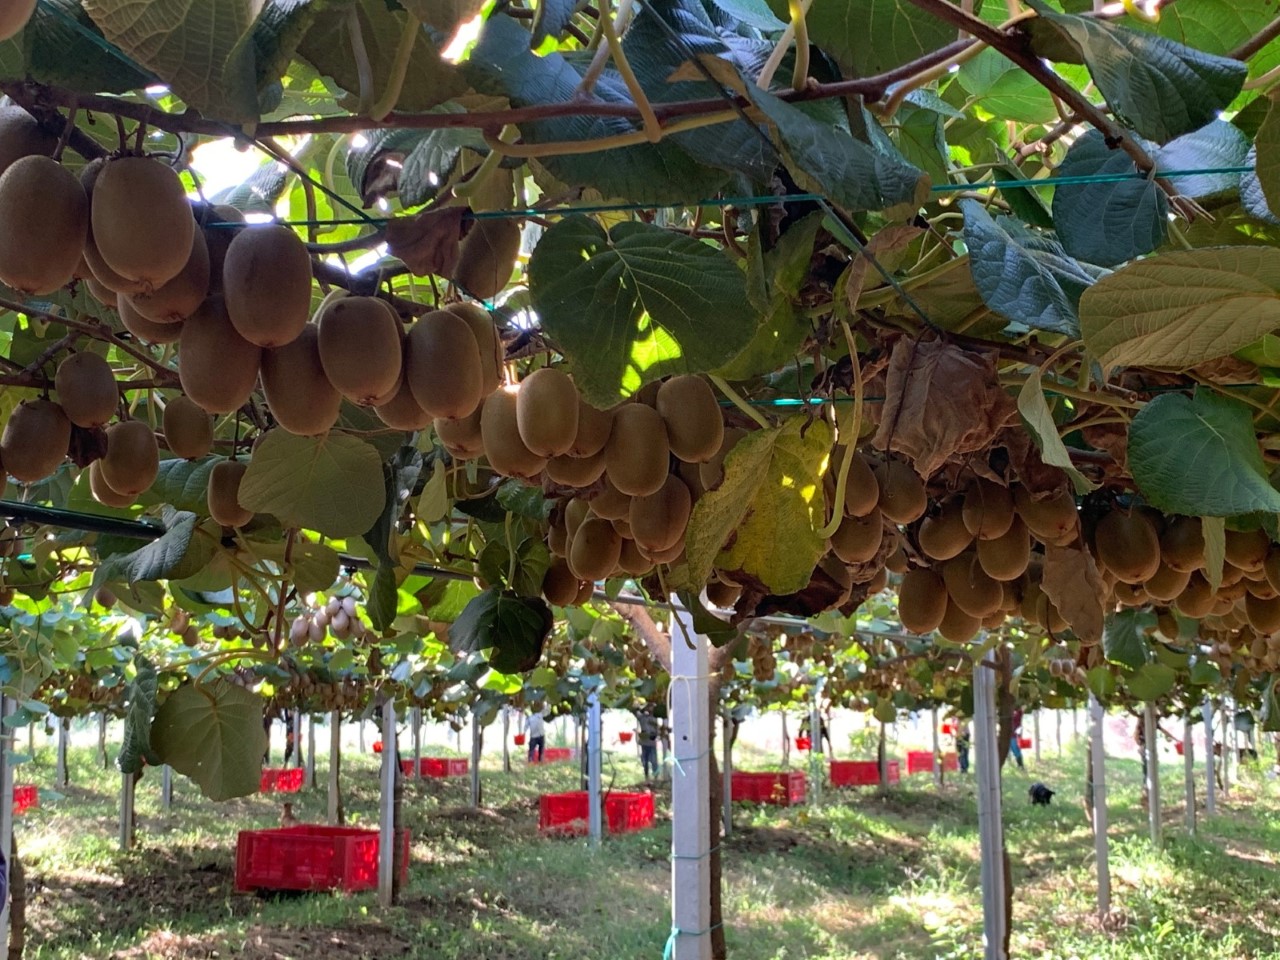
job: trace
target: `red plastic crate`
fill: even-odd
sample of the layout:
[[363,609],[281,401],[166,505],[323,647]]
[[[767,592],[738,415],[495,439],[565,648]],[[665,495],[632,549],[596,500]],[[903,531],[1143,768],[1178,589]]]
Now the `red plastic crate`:
[[907,775],[932,772],[933,766],[933,753],[929,751],[907,751]]
[[517,746],[523,746],[526,742],[526,734],[515,734],[513,738],[514,744]]
[[466,776],[469,772],[469,762],[466,758],[428,757],[422,757],[420,765],[419,775],[425,777],[445,778],[456,776]]
[[810,737],[797,737],[795,740],[797,750],[802,751],[809,751],[811,748],[812,742]]
[[[542,762],[559,762],[571,760],[573,755],[573,748],[565,748],[545,747],[543,753]],[[530,762],[538,763],[537,758]]]
[[954,723],[948,722],[944,722],[941,726],[941,732],[943,735],[952,736],[956,733],[956,727]]
[[943,755],[943,767],[944,771],[951,772],[958,771],[959,767],[958,754],[954,753],[947,753]]
[[13,788],[13,814],[19,815],[39,805],[38,787],[33,784],[15,784]]
[[[1174,745],[1176,751],[1179,756],[1184,755],[1185,751],[1184,743],[1181,741],[1175,741]],[[15,811],[16,809],[16,798],[15,800]],[[17,789],[15,786],[15,794]]]
[[1019,749],[1026,750],[1032,748],[1033,742],[1031,738],[1019,738],[1018,743]]
[[[237,891],[270,890],[339,890],[354,892],[376,888],[378,875],[379,833],[375,830],[317,825],[300,825],[292,827],[240,832],[237,841],[235,886]],[[406,879],[409,856],[409,830],[402,830],[401,882]]]
[[[878,785],[880,781],[879,764],[875,761],[830,761],[830,781],[832,786],[845,786]],[[886,763],[888,783],[900,783],[901,770],[899,761],[891,760]]]
[[806,796],[806,780],[803,771],[794,770],[790,771],[733,772],[731,779],[731,792],[733,800],[786,806],[804,803]]
[[[571,791],[562,793],[542,795],[540,799],[539,830],[548,833],[571,835],[584,835],[588,834],[589,800],[587,791]],[[652,827],[654,822],[654,797],[649,793],[610,792],[605,794],[603,813],[610,833],[629,832]]]
[[633,733],[630,731],[622,731],[618,734],[620,743],[629,743],[633,737]]
[[260,781],[260,792],[266,793],[275,792],[291,793],[300,791],[303,785],[305,773],[302,767],[278,769],[267,768],[262,771]]

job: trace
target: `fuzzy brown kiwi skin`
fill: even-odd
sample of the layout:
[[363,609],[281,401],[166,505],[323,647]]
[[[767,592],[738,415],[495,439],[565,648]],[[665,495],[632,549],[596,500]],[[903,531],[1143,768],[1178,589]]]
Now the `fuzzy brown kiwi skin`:
[[594,457],[605,449],[612,430],[613,416],[612,411],[602,411],[588,404],[580,398],[578,416],[578,428],[573,444],[568,452],[569,456],[584,458]]
[[518,222],[508,218],[488,218],[475,221],[461,245],[458,263],[452,276],[456,284],[477,300],[492,300],[510,281],[519,252],[521,240],[521,230]]
[[264,348],[278,347],[293,341],[307,324],[311,310],[312,282],[312,264],[306,245],[292,229],[276,224],[260,224],[241,229],[227,247],[222,278],[228,314],[237,331],[248,341]]
[[660,553],[670,549],[684,536],[692,508],[692,498],[688,487],[677,476],[669,475],[660,490],[649,496],[632,498],[629,514],[629,521],[632,537],[640,548],[651,553]]
[[180,342],[184,322],[169,323],[158,323],[141,316],[133,306],[130,297],[126,294],[121,293],[116,295],[116,308],[122,324],[126,331],[139,340],[148,344],[159,345]]
[[329,381],[321,361],[318,344],[319,332],[314,324],[308,324],[292,341],[279,347],[262,351],[260,376],[265,398],[273,417],[282,428],[292,434],[303,436],[321,435],[334,426],[339,416],[342,397]]
[[924,513],[928,503],[924,483],[914,469],[900,460],[890,458],[877,464],[874,470],[880,487],[879,505],[882,513],[895,523],[910,523],[920,518]]
[[141,421],[132,420],[113,424],[107,431],[107,453],[102,459],[102,477],[111,488],[124,495],[136,497],[151,486],[158,474],[159,462],[159,451],[155,436],[150,427]]
[[238,491],[248,465],[242,461],[225,460],[216,464],[210,472],[207,501],[210,514],[215,521],[226,527],[242,527],[253,519],[254,513],[241,506],[238,500]]
[[491,467],[497,472],[506,476],[531,478],[542,472],[546,465],[546,458],[540,457],[528,450],[521,439],[518,431],[516,413],[516,390],[504,388],[496,391],[485,399],[481,408],[481,431],[484,450]]
[[1153,524],[1140,510],[1127,511],[1115,508],[1099,521],[1094,533],[1094,545],[1099,561],[1121,581],[1130,584],[1140,584],[1157,571],[1160,561],[1159,536]]
[[119,389],[110,366],[100,355],[82,350],[66,358],[59,365],[55,373],[55,392],[64,411],[73,424],[87,428],[100,426],[108,422],[116,413],[120,400]]
[[417,404],[406,380],[402,377],[399,386],[389,401],[375,406],[374,411],[383,422],[394,429],[409,431],[419,431],[432,425],[434,419]]
[[710,461],[718,452],[724,437],[723,413],[710,386],[702,378],[692,375],[679,375],[664,381],[658,389],[655,404],[658,412],[666,424],[671,451],[680,460],[690,463],[704,463]]
[[455,459],[464,460],[477,459],[485,454],[482,430],[482,408],[474,412],[470,417],[455,419],[437,418],[432,423],[434,430],[446,449]]
[[915,568],[905,573],[899,586],[899,615],[904,627],[911,633],[928,634],[937,629],[945,616],[948,599],[945,586],[941,577],[929,568]]
[[525,446],[533,453],[548,458],[564,455],[572,448],[577,434],[580,397],[572,379],[560,369],[545,367],[533,372],[523,380],[517,398],[517,426]]
[[869,462],[861,453],[854,451],[850,462],[846,481],[844,511],[847,516],[865,516],[878,506],[879,494],[879,487]]
[[565,606],[572,605],[580,590],[582,581],[577,578],[563,559],[556,559],[549,566],[542,581],[542,593],[545,600],[554,606]]
[[831,538],[831,551],[844,563],[866,563],[873,559],[879,551],[884,537],[884,525],[880,512],[876,511],[861,518],[845,517]]
[[48,400],[37,399],[24,401],[12,412],[0,438],[0,459],[6,472],[16,480],[26,483],[38,481],[52,474],[67,455],[71,437],[71,423],[59,404]]
[[56,148],[59,137],[45,130],[33,116],[21,107],[11,105],[0,107],[0,175],[17,160],[31,155],[51,156]]
[[101,466],[101,460],[96,460],[89,466],[89,484],[91,494],[96,501],[106,506],[118,508],[130,507],[135,501],[135,497],[117,492],[110,487],[102,477]]
[[961,500],[953,498],[944,502],[937,513],[923,518],[917,532],[917,539],[921,549],[929,558],[939,561],[946,561],[962,552],[972,544],[974,538],[963,522]]
[[475,336],[482,366],[482,395],[487,396],[502,384],[502,369],[505,358],[505,349],[500,332],[489,311],[475,303],[463,301],[449,304],[444,308],[466,322]]
[[257,384],[263,349],[244,340],[232,326],[220,298],[210,298],[183,324],[179,344],[179,377],[184,393],[210,413],[221,414],[234,412],[247,402]]
[[569,567],[583,581],[597,581],[609,577],[617,567],[621,551],[622,539],[609,521],[594,517],[587,517],[575,533],[570,544]]
[[72,281],[80,265],[88,231],[88,200],[78,179],[58,162],[44,156],[28,156],[15,161],[0,177],[0,279],[25,295],[43,295],[52,293]]
[[613,428],[606,450],[606,473],[613,485],[621,492],[631,496],[646,496],[657,492],[665,482],[670,462],[670,452],[665,423],[655,409],[642,404],[624,404],[615,411]]
[[964,524],[972,536],[978,540],[991,540],[1005,535],[1012,525],[1015,515],[1012,495],[1007,488],[986,479],[979,479],[965,494],[962,513]]
[[579,458],[567,456],[556,457],[549,460],[545,468],[547,476],[555,483],[576,488],[584,488],[593,484],[603,476],[606,465],[603,450],[594,456]]
[[142,283],[146,291],[157,289],[177,275],[188,261],[196,227],[192,211],[177,173],[158,160],[140,157],[122,157],[107,160],[97,177],[92,193],[90,216],[96,249],[110,268],[124,278]]
[[178,395],[167,402],[163,416],[162,427],[168,449],[178,457],[192,460],[202,458],[213,449],[213,418],[185,395]]
[[437,310],[426,314],[415,323],[406,337],[405,375],[415,400],[421,408],[436,417],[456,418],[469,416],[486,397],[484,367],[475,336],[467,322],[449,311]]
[[131,303],[140,315],[154,323],[168,323],[181,322],[197,309],[209,294],[211,277],[208,248],[202,232],[196,231],[188,261],[182,271],[165,284],[150,293],[138,293],[131,296]]
[[319,353],[326,376],[337,391],[355,404],[368,405],[388,399],[399,383],[404,367],[404,338],[398,317],[385,302],[377,298],[351,296],[328,301],[317,311],[318,343]]

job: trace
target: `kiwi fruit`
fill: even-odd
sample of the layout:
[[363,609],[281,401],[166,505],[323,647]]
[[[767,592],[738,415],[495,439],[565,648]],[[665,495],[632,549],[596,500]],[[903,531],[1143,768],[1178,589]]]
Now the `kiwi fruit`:
[[634,540],[623,537],[618,564],[618,570],[633,577],[644,577],[653,571],[655,563],[643,554]]
[[1119,581],[1114,584],[1111,593],[1111,598],[1114,603],[1126,607],[1136,607],[1143,606],[1150,602],[1150,597],[1146,592],[1142,584],[1131,584]]
[[480,420],[482,442],[485,456],[494,471],[505,476],[531,478],[537,475],[545,468],[547,460],[529,451],[520,437],[517,422],[517,388],[504,387],[489,395],[483,402]]
[[707,463],[719,452],[724,435],[723,413],[709,384],[700,377],[693,375],[679,375],[662,382],[657,393],[655,407],[666,425],[671,451],[678,459],[690,463]]
[[470,460],[477,459],[485,454],[482,425],[482,407],[468,417],[455,419],[436,418],[432,424],[437,436],[448,453],[457,460]]
[[91,273],[90,275],[84,278],[84,282],[90,295],[102,305],[117,310],[118,298],[116,292],[102,285]]
[[23,483],[31,483],[45,478],[55,471],[67,455],[71,437],[71,423],[60,405],[47,399],[24,400],[11,414],[0,437],[0,461],[8,475]]
[[1026,571],[1030,560],[1031,540],[1029,532],[1024,522],[1015,516],[1014,521],[1007,532],[998,538],[977,541],[976,551],[980,565],[987,574],[997,581],[1009,581],[1017,579]]
[[663,485],[668,474],[670,451],[665,423],[656,410],[644,404],[630,403],[617,408],[609,441],[606,447],[606,475],[617,490],[630,496],[646,496],[657,492]]
[[1274,590],[1280,591],[1280,547],[1273,547],[1269,550],[1264,562],[1263,568],[1266,580]]
[[629,518],[630,512],[631,497],[621,492],[609,482],[606,474],[605,482],[602,488],[590,502],[592,513],[602,518],[612,520]]
[[624,540],[635,540],[630,523],[628,519],[615,519],[610,521],[615,529]]
[[569,537],[563,522],[558,523],[554,521],[548,526],[547,545],[550,553],[554,556],[563,558],[567,556]]
[[1215,594],[1210,585],[1200,572],[1192,571],[1187,585],[1174,602],[1175,608],[1185,616],[1194,619],[1199,619],[1209,614],[1214,606]]
[[135,498],[153,484],[158,474],[159,462],[159,452],[155,434],[146,423],[136,420],[130,420],[114,424],[106,431],[107,451],[100,461],[102,478],[111,488],[121,494]]
[[505,351],[499,331],[489,312],[480,305],[469,302],[457,302],[446,305],[445,309],[466,322],[475,337],[481,361],[482,381],[481,396],[487,396],[499,387],[503,382],[502,369],[505,358]]
[[[378,417],[389,426],[395,429],[407,431],[416,431],[424,429],[433,423],[434,418],[419,406],[413,396],[407,380],[402,376],[397,390],[389,401],[377,405],[374,409]],[[478,416],[474,420],[478,425]]]
[[742,591],[741,585],[714,579],[706,584],[706,596],[709,603],[719,609],[732,609],[741,595]]
[[59,404],[70,421],[77,426],[88,428],[100,426],[108,422],[116,413],[120,399],[119,390],[111,367],[101,355],[82,350],[70,355],[59,364],[55,373],[54,385]]
[[884,526],[881,514],[878,510],[863,517],[844,517],[837,529],[830,539],[830,550],[844,563],[850,564],[870,562],[876,556],[883,542]]
[[163,411],[162,428],[166,446],[177,457],[190,460],[198,459],[208,454],[213,448],[213,421],[210,415],[192,400],[184,395],[178,395],[167,402]]
[[1094,540],[1098,561],[1115,575],[1120,582],[1139,585],[1155,573],[1160,563],[1161,557],[1159,538],[1155,527],[1142,510],[1125,510],[1117,508],[1109,512],[1098,522]]
[[599,410],[579,398],[577,429],[573,443],[568,452],[569,456],[581,458],[595,457],[604,450],[612,430],[613,420],[613,412]]
[[670,474],[656,493],[645,496],[636,496],[631,499],[628,519],[632,535],[639,548],[650,553],[659,553],[673,547],[685,534],[692,508],[692,500],[688,487],[676,476]]
[[566,561],[557,557],[548,567],[542,581],[541,590],[544,599],[553,606],[567,606],[573,604],[581,587],[581,582],[570,569]]
[[145,293],[162,286],[181,272],[189,259],[194,239],[195,221],[180,178],[172,168],[158,161],[143,157],[123,157],[106,160],[93,184],[90,213],[94,243],[104,262],[121,277],[141,283]]
[[609,521],[597,517],[587,517],[578,528],[571,539],[568,561],[570,568],[580,579],[593,582],[611,577],[617,567],[621,551],[622,539]]
[[1155,573],[1145,581],[1143,585],[1146,592],[1154,600],[1168,602],[1175,600],[1185,589],[1189,582],[1191,574],[1186,571],[1177,571],[1161,562]]
[[247,467],[245,461],[225,460],[214,465],[210,472],[207,491],[207,503],[211,517],[223,527],[242,527],[254,518],[254,513],[242,507],[238,500],[238,492]]
[[874,469],[879,488],[878,504],[883,515],[895,523],[904,524],[913,522],[924,514],[927,504],[927,496],[923,481],[913,468],[901,460],[890,458],[878,463]]
[[35,9],[38,0],[9,0],[0,7],[0,41],[6,41],[14,37],[24,29]]
[[455,284],[477,300],[491,300],[507,285],[513,274],[521,243],[521,228],[513,218],[486,218],[475,221],[461,244],[458,262],[451,277]]
[[1260,634],[1270,635],[1280,631],[1280,599],[1261,599],[1247,592],[1244,598],[1244,609],[1249,625]]
[[[699,472],[704,491],[713,490],[719,487],[724,478],[724,461],[727,455],[748,432],[744,429],[736,427],[727,427],[724,432],[724,436],[720,448],[712,459],[706,463],[700,465]],[[855,514],[861,516],[866,514]]]
[[77,272],[87,237],[89,203],[78,179],[59,163],[46,156],[27,156],[14,161],[0,177],[0,280],[25,295],[43,295],[51,293],[68,284]]
[[410,388],[418,405],[435,417],[457,418],[470,415],[484,399],[484,368],[475,335],[467,322],[448,310],[436,310],[425,315],[410,329],[406,343],[405,369]]
[[[325,375],[340,394],[356,404],[371,405],[381,398],[389,398],[397,386],[402,374],[404,348],[399,318],[384,301],[373,297],[343,296],[325,302],[317,313],[318,349]],[[415,389],[414,395],[420,406],[437,416],[422,401]],[[409,377],[412,390],[413,382],[411,372]]]
[[1004,535],[1012,524],[1015,514],[1012,496],[1008,488],[989,480],[979,478],[964,494],[962,515],[965,526],[976,540],[990,540]]
[[963,501],[956,497],[943,502],[937,513],[922,520],[918,529],[917,538],[921,551],[929,558],[940,561],[948,560],[958,555],[970,546],[974,539],[963,521]]
[[238,208],[225,204],[216,204],[206,208],[203,216],[200,220],[210,262],[210,292],[221,293],[223,289],[223,276],[227,251],[241,229],[240,225],[247,224],[244,214]]
[[[855,450],[850,461],[846,480],[844,504],[844,513],[849,516],[865,516],[878,506],[879,488],[875,475],[868,460],[860,453]],[[833,460],[833,469],[842,462],[842,458]]]
[[102,460],[96,460],[89,465],[89,486],[92,497],[98,502],[108,507],[123,508],[131,506],[135,501],[136,497],[117,492],[108,485],[102,475]]
[[577,433],[580,398],[572,379],[560,369],[545,367],[533,372],[522,381],[517,396],[517,425],[522,441],[531,452],[548,459],[566,454],[573,446]]
[[685,548],[685,537],[682,535],[676,544],[663,551],[650,551],[637,544],[637,548],[641,555],[656,565],[661,564],[672,564],[680,561],[684,554]]
[[885,568],[892,573],[905,574],[909,568],[908,558],[901,544],[902,543],[898,543],[894,550],[889,553],[885,558]]
[[1225,560],[1245,572],[1261,570],[1271,546],[1270,537],[1263,530],[1244,531],[1227,530],[1225,538]]
[[1160,549],[1162,561],[1173,570],[1189,573],[1203,567],[1205,560],[1205,546],[1203,538],[1202,522],[1199,517],[1179,516],[1170,519],[1160,537]]
[[545,469],[547,477],[555,483],[574,488],[583,488],[592,485],[604,474],[606,463],[603,451],[593,456],[581,458],[566,456],[559,456],[549,459]]
[[1021,485],[1014,485],[1013,490],[1015,509],[1033,535],[1043,543],[1062,544],[1074,538],[1079,522],[1075,499],[1069,491],[1061,489],[1046,499],[1036,499],[1028,489]]
[[93,235],[91,214],[93,189],[99,175],[105,166],[106,158],[98,158],[88,163],[81,169],[78,179],[85,193],[90,214],[88,227],[82,256],[93,277],[103,286],[115,292],[130,295],[146,292],[146,284],[125,278],[112,269],[105,261],[98,251]]
[[947,640],[954,643],[965,643],[972,640],[982,628],[982,619],[972,616],[964,610],[952,599],[948,599],[943,616],[937,627],[937,631]]
[[234,412],[248,401],[257,383],[263,350],[241,337],[229,320],[222,297],[210,297],[182,325],[179,343],[179,378],[184,393],[209,413],[222,414]]
[[565,508],[564,519],[568,540],[572,540],[581,525],[592,513],[591,506],[587,501],[575,497],[569,501]]
[[1003,591],[1000,583],[988,575],[982,568],[975,552],[966,552],[946,562],[940,570],[949,595],[954,603],[971,616],[980,619],[990,616],[1000,608],[1003,602]]
[[307,324],[311,312],[312,270],[310,254],[301,238],[290,228],[276,224],[257,224],[239,231],[227,247],[222,276],[222,286],[228,314],[237,331],[248,341],[264,348],[279,347],[294,340]]
[[945,616],[948,603],[948,594],[942,578],[933,570],[926,568],[915,568],[903,574],[899,587],[898,612],[901,623],[908,632],[919,634],[930,634],[940,626]]
[[[13,105],[0,106],[0,175],[19,159],[28,156],[51,156],[58,144],[58,137],[48,132],[23,108]],[[0,6],[6,10],[9,5],[5,4]]]
[[263,350],[261,356],[261,385],[270,411],[278,424],[289,433],[302,436],[312,436],[326,433],[337,421],[343,396],[333,387],[326,374],[319,353],[319,332],[315,324],[307,324],[292,341],[276,348]]
[[157,323],[172,323],[182,321],[198,308],[208,295],[210,288],[210,269],[208,249],[203,234],[196,230],[187,263],[177,275],[151,293],[137,293],[130,296],[131,304],[138,313],[147,319]]
[[129,296],[122,293],[116,295],[116,307],[123,326],[131,334],[140,341],[150,344],[163,344],[176,343],[180,341],[184,323],[158,323],[141,316],[133,306]]

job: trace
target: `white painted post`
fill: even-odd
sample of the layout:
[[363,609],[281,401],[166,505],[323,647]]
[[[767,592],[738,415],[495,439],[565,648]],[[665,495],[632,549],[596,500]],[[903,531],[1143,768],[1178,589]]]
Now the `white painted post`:
[[314,714],[308,714],[308,723],[306,759],[306,770],[305,774],[307,786],[313,789],[317,786],[316,773],[316,753],[315,748],[316,722]]
[[810,738],[809,765],[810,769],[808,789],[809,804],[816,806],[820,799],[822,776],[821,762],[824,755],[824,748],[821,735],[822,723],[820,703],[825,677],[819,676],[813,687],[810,721]]
[[362,756],[366,752],[365,729],[365,722],[362,716],[357,720],[358,732],[358,748]]
[[1079,727],[1079,708],[1073,705],[1071,710],[1072,718],[1072,733],[1073,739],[1078,739],[1080,734]]
[[709,706],[707,639],[696,634],[690,613],[675,612],[671,626],[672,666],[670,699],[675,768],[672,779],[672,928],[669,946],[672,960],[711,960],[710,899]]
[[1061,758],[1063,751],[1062,718],[1062,711],[1059,709],[1054,711],[1056,732],[1057,756]]
[[510,708],[505,705],[502,709],[502,737],[503,771],[508,775],[511,771],[511,763],[509,747],[509,732]]
[[341,818],[340,785],[341,735],[341,714],[339,710],[332,710],[329,716],[330,738],[330,754],[328,778],[328,821],[330,825],[339,825]]
[[1035,760],[1038,765],[1041,760],[1041,730],[1040,715],[1041,711],[1038,707],[1033,714],[1033,729]]
[[293,764],[298,767],[304,767],[302,714],[300,709],[296,708],[291,712],[294,738]]
[[173,788],[172,769],[168,764],[162,766],[161,796],[162,812],[168,814],[171,812]]
[[414,707],[412,714],[413,738],[413,747],[414,759],[412,777],[420,777],[421,769],[422,741],[422,713],[420,707]]
[[722,714],[722,751],[723,755],[722,768],[722,797],[723,819],[723,836],[728,837],[732,832],[733,823],[732,814],[732,752],[731,733],[733,724],[731,711],[727,707]]
[[1004,960],[1004,932],[1006,928],[1004,884],[1001,779],[997,740],[995,656],[991,653],[974,669],[974,743],[980,847],[980,875],[983,906],[984,955],[987,960]]
[[381,772],[378,888],[379,904],[384,907],[390,907],[393,901],[394,881],[394,858],[396,842],[394,819],[394,796],[398,769],[396,717],[394,699],[388,698],[382,708],[381,738],[383,746]]
[[[13,816],[13,766],[11,762],[13,753],[13,734],[0,723],[0,849],[3,853],[3,868],[4,890],[8,891],[10,884],[10,852],[12,848]],[[0,905],[0,955],[8,956],[10,925],[10,896],[4,896]],[[16,702],[12,697],[0,696],[0,719],[10,717],[16,709]]]
[[471,748],[469,768],[470,789],[469,804],[471,809],[478,809],[480,805],[481,785],[480,769],[482,746],[482,728],[478,717],[473,713],[471,717]]
[[134,775],[130,773],[122,773],[119,818],[119,850],[126,851],[132,849],[134,842]]
[[882,790],[887,788],[889,784],[888,779],[888,752],[886,738],[886,724],[882,722],[879,725],[878,757],[879,767],[879,785]]
[[930,712],[932,745],[933,754],[932,771],[935,788],[941,788],[943,783],[943,765],[941,754],[938,720],[938,711],[935,706]]
[[1221,738],[1222,748],[1221,766],[1222,772],[1222,791],[1224,798],[1229,797],[1232,783],[1233,740],[1228,722],[1228,700],[1224,697],[1220,709],[1222,732]]
[[601,707],[597,692],[593,690],[588,696],[588,734],[587,738],[588,756],[588,818],[589,836],[592,844],[598,846],[601,842],[603,831],[602,804],[601,751],[602,725]]
[[1205,732],[1205,741],[1206,799],[1205,816],[1210,817],[1215,816],[1216,800],[1215,754],[1214,733],[1214,711],[1210,701],[1207,697],[1202,704],[1202,715]]
[[1185,788],[1185,820],[1189,836],[1195,836],[1197,830],[1196,813],[1195,770],[1191,718],[1189,713],[1184,719],[1183,742]]
[[56,766],[56,783],[60,789],[68,788],[69,782],[68,755],[69,725],[69,718],[61,717],[58,721],[57,757]]
[[1147,783],[1149,828],[1152,843],[1159,848],[1161,844],[1161,809],[1158,746],[1156,741],[1157,725],[1154,702],[1146,702],[1143,719],[1144,727],[1145,750],[1147,755]]
[[1108,819],[1106,801],[1104,729],[1105,713],[1096,696],[1091,693],[1089,699],[1089,707],[1091,718],[1091,756],[1094,785],[1094,824],[1099,916],[1104,919],[1110,914],[1111,900],[1108,841]]

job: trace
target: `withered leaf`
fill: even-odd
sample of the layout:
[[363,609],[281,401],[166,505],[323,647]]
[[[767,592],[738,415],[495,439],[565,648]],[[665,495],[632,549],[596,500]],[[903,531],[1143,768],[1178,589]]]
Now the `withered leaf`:
[[1096,643],[1102,640],[1104,617],[1103,600],[1106,590],[1093,557],[1083,545],[1059,546],[1050,544],[1045,546],[1045,558],[1042,577],[1042,589],[1078,637],[1085,643]]
[[924,341],[904,337],[895,344],[888,367],[884,409],[873,443],[877,448],[901,453],[907,457],[921,476],[927,479],[951,457],[987,449],[998,433],[1017,416],[1015,401],[999,384],[993,355],[976,353],[943,341]]
[[897,266],[898,257],[891,255],[903,253],[916,238],[924,232],[923,228],[912,225],[899,224],[885,227],[875,234],[865,245],[865,252],[861,252],[852,259],[846,273],[845,294],[850,310],[858,310],[858,303],[869,276],[878,281],[882,279],[879,272],[872,266],[868,255],[873,256],[888,270],[893,271]]
[[465,209],[458,207],[448,207],[424,212],[411,217],[396,217],[386,224],[387,243],[390,255],[400,258],[415,276],[451,276],[458,261]]

